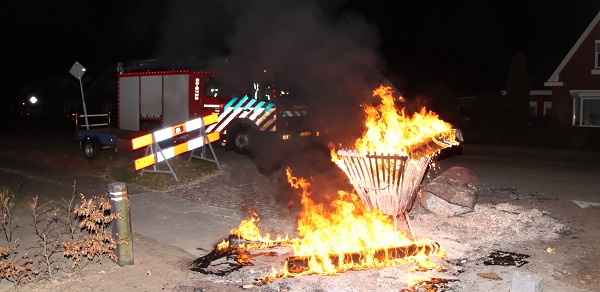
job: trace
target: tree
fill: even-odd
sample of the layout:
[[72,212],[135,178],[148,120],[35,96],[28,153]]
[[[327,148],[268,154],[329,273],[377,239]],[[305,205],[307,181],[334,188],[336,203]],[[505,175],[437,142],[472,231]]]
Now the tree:
[[522,52],[517,52],[512,58],[507,74],[505,82],[506,95],[505,99],[506,113],[506,126],[509,131],[507,131],[509,141],[513,142],[525,133],[528,123],[529,113],[530,86],[529,82],[526,55]]

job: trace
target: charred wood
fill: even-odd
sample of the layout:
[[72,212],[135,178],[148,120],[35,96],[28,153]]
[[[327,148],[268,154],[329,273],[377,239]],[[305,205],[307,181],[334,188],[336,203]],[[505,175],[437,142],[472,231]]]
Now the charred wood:
[[265,248],[270,247],[287,246],[290,242],[285,240],[277,241],[253,241],[242,238],[237,235],[232,234],[228,236],[229,247],[232,249],[236,249],[242,247],[252,249],[252,247],[260,247]]
[[[390,260],[401,259],[421,254],[429,255],[436,252],[440,247],[439,243],[435,243],[420,246],[413,244],[401,247],[382,248],[375,251],[373,257],[378,260],[383,260],[387,259]],[[298,274],[310,270],[309,263],[312,258],[311,256],[295,256],[291,257],[288,257],[286,261],[287,269],[291,274]],[[362,258],[364,257],[364,253],[356,252],[352,253],[348,253],[340,255],[329,255],[330,262],[338,269],[341,265],[356,263],[360,263]]]

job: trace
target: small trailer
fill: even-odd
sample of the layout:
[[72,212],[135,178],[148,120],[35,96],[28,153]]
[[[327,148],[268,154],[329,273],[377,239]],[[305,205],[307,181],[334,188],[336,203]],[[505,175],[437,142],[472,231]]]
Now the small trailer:
[[[95,159],[99,151],[103,149],[113,149],[117,152],[117,134],[110,126],[110,113],[104,114],[80,115],[76,115],[76,138],[82,151],[86,158],[90,160]],[[80,119],[84,119],[88,122],[81,123]]]
[[[83,115],[75,115],[76,133],[76,139],[84,155],[87,159],[92,160],[96,158],[100,150],[107,149],[114,149],[115,153],[118,153],[118,146],[120,143],[123,147],[124,140],[129,144],[132,139],[148,133],[147,131],[135,131],[115,128],[111,126],[111,113]],[[122,139],[121,143],[118,142]]]

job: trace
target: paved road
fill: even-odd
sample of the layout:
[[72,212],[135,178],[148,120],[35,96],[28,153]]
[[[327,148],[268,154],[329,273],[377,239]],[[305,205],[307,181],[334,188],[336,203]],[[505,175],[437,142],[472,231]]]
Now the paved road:
[[[166,192],[149,191],[131,186],[128,189],[131,205],[132,228],[134,232],[181,248],[194,255],[203,255],[229,234],[230,230],[238,226],[241,220],[250,217],[249,209],[256,211],[261,218],[261,226],[270,234],[285,233],[293,233],[298,206],[290,203],[296,196],[287,183],[283,169],[267,176],[260,173],[251,159],[232,152],[225,152],[223,148],[215,147],[222,169],[219,173]],[[62,202],[69,199],[73,193],[89,196],[106,194],[109,182],[100,178],[85,175],[85,171],[74,173],[30,162],[26,162],[5,156],[0,156],[0,185],[12,187],[21,184],[21,191],[28,194],[37,195],[42,199]],[[31,216],[24,207],[20,218],[27,218]],[[27,233],[27,224],[22,224],[20,232]]]
[[488,153],[467,153],[463,155],[440,161],[440,168],[444,170],[452,166],[462,166],[468,168],[474,172],[481,183],[491,188],[508,191],[518,192],[522,195],[533,194],[565,200],[578,200],[600,202],[600,164],[587,162],[583,160],[566,157],[558,157],[554,159],[547,159],[552,157],[539,157],[514,155],[508,156],[492,152]]
[[[293,233],[298,204],[298,198],[286,182],[283,169],[267,177],[258,172],[252,160],[217,147],[217,155],[222,165],[222,172],[167,192],[157,192],[129,187],[133,231],[148,237],[180,247],[193,255],[203,255],[239,224],[240,220],[248,217],[247,209],[253,209],[259,214],[264,231],[272,233]],[[557,160],[540,159],[536,157],[465,151],[464,155],[441,160],[438,164],[441,171],[455,165],[467,167],[474,172],[483,186],[497,194],[512,196],[536,195],[568,201],[573,200],[600,202],[600,164],[586,164],[562,157]],[[93,194],[105,194],[109,182],[102,179],[61,171],[0,156],[0,184],[11,186],[19,182],[23,183],[23,191],[59,201],[73,194],[73,182],[76,181],[76,193]],[[313,151],[300,158],[289,158],[287,162],[297,176],[314,177],[315,198],[318,202],[319,194],[330,194],[337,189],[349,187],[340,171],[321,152]]]

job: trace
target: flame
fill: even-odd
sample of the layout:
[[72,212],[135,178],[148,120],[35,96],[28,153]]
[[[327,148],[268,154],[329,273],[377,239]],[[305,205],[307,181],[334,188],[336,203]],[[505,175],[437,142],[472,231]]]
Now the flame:
[[[284,267],[278,270],[274,268],[272,272],[264,281],[272,281],[276,278],[297,276],[313,274],[333,275],[350,270],[358,270],[410,263],[422,269],[440,269],[437,265],[430,260],[430,256],[445,257],[445,250],[439,246],[427,249],[429,253],[425,253],[425,248],[436,244],[428,239],[412,241],[405,232],[396,230],[390,217],[377,210],[369,211],[365,209],[357,195],[342,191],[338,191],[338,198],[332,201],[328,206],[317,204],[311,199],[310,184],[305,178],[294,177],[289,167],[286,171],[289,184],[298,191],[301,197],[302,210],[299,214],[298,225],[299,237],[289,240],[279,241],[280,245],[289,246],[293,249],[294,258],[303,260],[307,262],[308,268],[298,272],[289,269],[290,263],[286,261]],[[274,242],[266,235],[261,237],[257,223],[259,218],[253,217],[242,221],[239,228],[232,230],[232,234],[248,240],[266,241],[266,244]],[[423,247],[422,251],[406,257],[397,258],[389,257],[386,249],[402,247],[409,245]],[[349,255],[356,260],[349,261]]]
[[[238,248],[243,249],[265,249],[277,245],[289,245],[289,235],[284,237],[279,234],[275,239],[271,239],[271,235],[268,233],[261,235],[258,224],[259,218],[255,211],[250,209],[249,212],[252,216],[242,221],[238,227],[233,229],[230,234],[246,240],[250,242],[250,244],[240,244]],[[229,244],[225,240],[217,246],[217,249],[222,250],[229,248]]]
[[[365,125],[366,129],[362,137],[357,139],[354,146],[357,151],[362,152],[394,154],[404,156],[410,156],[415,159],[431,154],[438,150],[460,143],[455,139],[456,134],[451,124],[439,119],[438,115],[424,107],[420,111],[410,115],[405,114],[405,108],[397,109],[391,87],[381,85],[373,91],[373,96],[381,98],[381,102],[378,106],[364,105],[366,117]],[[336,162],[340,159],[332,148],[332,160]],[[399,96],[398,101],[404,102],[403,98]]]
[[[334,274],[351,269],[361,269],[387,266],[397,264],[407,259],[375,258],[375,251],[395,247],[405,246],[413,243],[407,236],[405,232],[396,230],[390,217],[377,210],[367,211],[357,195],[338,190],[338,198],[330,203],[330,210],[312,200],[309,192],[310,184],[306,179],[292,176],[291,170],[287,167],[286,172],[290,183],[294,188],[301,191],[301,201],[303,208],[299,215],[298,228],[300,239],[293,242],[294,256],[308,257],[310,269],[300,274]],[[360,262],[331,263],[331,256],[336,254],[340,260],[344,255],[351,253],[360,253]],[[431,268],[436,266],[428,261],[429,256],[422,254],[408,258],[416,261],[419,266]],[[430,240],[422,240],[414,243],[418,245],[432,244]],[[443,257],[445,253],[441,248],[436,255]],[[290,276],[295,274],[287,272]]]
[[[397,230],[390,216],[377,209],[368,210],[356,194],[338,191],[337,197],[326,206],[314,202],[309,191],[310,183],[306,179],[293,176],[291,170],[287,167],[286,171],[289,184],[300,193],[302,207],[298,221],[298,238],[291,239],[278,237],[272,241],[269,234],[261,235],[257,224],[260,218],[253,212],[251,218],[242,221],[239,228],[232,230],[232,234],[244,239],[259,243],[257,248],[275,244],[292,247],[294,256],[287,259],[285,265],[280,269],[273,268],[272,273],[262,282],[270,282],[279,277],[287,277],[312,274],[333,275],[349,270],[357,270],[404,264],[411,264],[414,269],[442,269],[430,259],[433,255],[442,259],[446,253],[444,249],[436,243],[428,239],[411,240],[404,231]],[[385,153],[392,155],[408,156],[412,160],[429,157],[441,149],[458,144],[455,138],[456,134],[451,125],[443,121],[434,113],[423,108],[410,116],[405,114],[404,108],[397,110],[391,87],[381,86],[373,91],[373,96],[381,97],[381,104],[377,106],[364,105],[366,116],[366,130],[361,138],[357,139],[354,146],[357,151],[371,153]],[[345,170],[334,146],[330,143],[332,161]],[[422,281],[420,277],[408,276],[406,282],[413,286]]]

